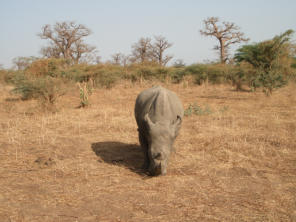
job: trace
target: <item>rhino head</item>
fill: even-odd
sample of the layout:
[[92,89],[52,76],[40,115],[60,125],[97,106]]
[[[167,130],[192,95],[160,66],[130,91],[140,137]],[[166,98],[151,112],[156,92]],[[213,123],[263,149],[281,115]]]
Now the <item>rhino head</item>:
[[173,148],[173,144],[176,137],[181,126],[182,121],[180,116],[177,116],[176,120],[172,121],[164,121],[153,123],[150,118],[148,114],[145,115],[145,120],[148,126],[148,130],[149,134],[148,139],[149,141],[148,154],[150,162],[149,169],[150,174],[155,176],[160,175],[165,175],[167,172],[168,159]]

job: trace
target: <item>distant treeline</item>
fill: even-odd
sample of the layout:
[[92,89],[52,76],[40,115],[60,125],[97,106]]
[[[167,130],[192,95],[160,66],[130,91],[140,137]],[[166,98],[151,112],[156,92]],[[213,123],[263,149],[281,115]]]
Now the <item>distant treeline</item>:
[[[284,86],[290,81],[296,81],[296,48],[291,39],[294,30],[288,30],[282,34],[277,35],[272,39],[252,44],[244,45],[237,50],[233,58],[226,57],[227,45],[223,46],[224,50],[219,62],[215,63],[185,65],[180,59],[170,66],[165,66],[172,56],[164,56],[163,51],[172,45],[162,37],[155,37],[155,42],[151,45],[150,39],[142,39],[133,46],[133,59],[128,61],[120,54],[114,55],[113,62],[95,63],[83,62],[81,55],[75,48],[60,46],[56,48],[52,45],[47,48],[47,54],[46,58],[26,57],[19,57],[14,60],[16,68],[10,70],[0,69],[0,81],[15,85],[13,92],[20,94],[23,99],[37,98],[42,100],[42,104],[54,104],[57,98],[65,93],[65,84],[77,83],[80,89],[81,105],[86,105],[93,88],[98,87],[111,88],[121,81],[129,81],[136,84],[145,81],[159,81],[170,83],[199,84],[230,84],[238,90],[256,91],[259,87],[269,96],[276,89]],[[62,23],[60,29],[74,30],[83,30],[82,36],[89,34],[89,29],[73,24]],[[41,38],[63,38],[54,35],[50,26],[45,26]],[[217,18],[211,18],[206,25],[215,24]],[[81,45],[74,45],[83,51],[83,42],[77,42]],[[226,23],[230,27],[234,27],[232,23]],[[246,40],[241,35],[241,39]]]

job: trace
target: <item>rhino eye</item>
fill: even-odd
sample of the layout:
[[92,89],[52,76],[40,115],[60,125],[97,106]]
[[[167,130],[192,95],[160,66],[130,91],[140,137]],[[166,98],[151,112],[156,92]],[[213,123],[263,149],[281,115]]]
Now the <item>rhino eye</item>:
[[162,153],[158,153],[154,155],[153,158],[154,159],[161,160],[162,155],[160,154]]

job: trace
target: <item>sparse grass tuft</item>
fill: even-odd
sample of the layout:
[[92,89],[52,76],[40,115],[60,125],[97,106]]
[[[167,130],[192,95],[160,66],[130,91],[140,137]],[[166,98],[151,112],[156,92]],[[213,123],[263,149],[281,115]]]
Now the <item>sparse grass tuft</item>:
[[190,116],[194,114],[195,115],[208,115],[212,113],[213,113],[213,112],[208,105],[207,105],[203,108],[196,103],[192,103],[194,104],[189,104],[188,108],[184,111],[184,115],[186,116]]

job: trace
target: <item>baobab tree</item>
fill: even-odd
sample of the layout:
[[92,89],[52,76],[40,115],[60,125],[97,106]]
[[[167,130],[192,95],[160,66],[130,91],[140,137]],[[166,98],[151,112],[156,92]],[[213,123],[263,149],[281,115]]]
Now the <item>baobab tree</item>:
[[222,25],[219,25],[219,18],[217,17],[210,17],[203,21],[205,26],[203,30],[200,30],[201,35],[214,37],[219,41],[219,45],[215,46],[214,49],[219,51],[220,57],[220,62],[224,64],[228,59],[228,52],[229,48],[231,45],[239,43],[248,41],[249,39],[244,37],[244,33],[240,32],[239,30],[240,28],[233,23],[229,22],[222,22]]
[[152,53],[153,59],[157,61],[157,62],[160,66],[164,66],[174,57],[171,55],[164,55],[164,51],[172,46],[173,44],[168,42],[165,37],[161,36],[155,36],[155,41],[152,46]]
[[123,54],[119,52],[117,53],[115,53],[111,55],[111,60],[110,62],[115,65],[121,65],[124,58],[125,57],[124,54]]
[[131,61],[134,62],[138,62],[142,64],[146,62],[151,61],[152,51],[151,39],[149,38],[141,38],[138,42],[132,45],[133,51],[132,49]]
[[50,40],[50,45],[41,49],[41,53],[46,57],[53,57],[58,58],[62,57],[63,58],[72,60],[74,63],[78,63],[81,58],[83,54],[92,53],[96,48],[87,44],[83,41],[85,37],[89,36],[92,31],[85,26],[81,24],[77,24],[73,22],[56,22],[53,28],[48,24],[42,27],[42,32],[37,35],[42,39]]
[[12,64],[13,63],[15,68],[18,70],[24,70],[31,65],[34,61],[38,60],[38,57],[31,56],[29,57],[17,57],[12,60]]
[[75,64],[77,64],[81,61],[86,62],[90,62],[94,60],[95,56],[96,48],[95,46],[91,46],[85,43],[81,40],[77,40],[79,41],[76,41],[71,49],[71,57]]
[[62,57],[61,51],[58,46],[52,43],[51,42],[48,46],[44,47],[41,48],[40,53],[44,56],[42,57],[49,58],[58,58]]

